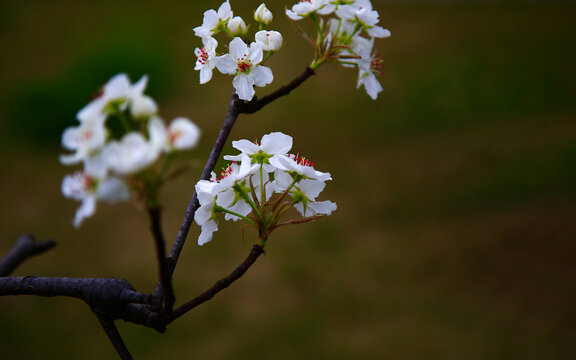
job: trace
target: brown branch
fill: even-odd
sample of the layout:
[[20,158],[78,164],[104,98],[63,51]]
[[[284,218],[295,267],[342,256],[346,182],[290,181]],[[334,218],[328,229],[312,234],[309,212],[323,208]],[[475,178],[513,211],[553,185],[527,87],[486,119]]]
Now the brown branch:
[[191,300],[174,310],[174,312],[168,316],[167,323],[168,324],[199,305],[209,300],[219,292],[230,286],[233,282],[239,279],[254,263],[264,251],[263,247],[259,245],[254,245],[250,253],[244,261],[231,273],[226,277],[216,282],[213,286]]
[[175,297],[172,285],[171,278],[168,267],[167,262],[164,237],[161,225],[161,209],[158,207],[148,208],[148,213],[150,220],[151,231],[153,235],[156,251],[158,267],[160,288],[158,292],[159,298],[163,300],[163,312],[169,313],[172,311],[175,300]]
[[53,248],[56,244],[53,240],[50,239],[39,242],[38,243],[32,235],[22,235],[8,254],[0,260],[0,276],[7,276],[13,272],[22,262],[33,256],[41,254]]
[[125,344],[113,320],[106,318],[105,315],[101,314],[96,311],[94,311],[102,327],[108,338],[113,345],[117,353],[122,360],[133,360],[133,358]]

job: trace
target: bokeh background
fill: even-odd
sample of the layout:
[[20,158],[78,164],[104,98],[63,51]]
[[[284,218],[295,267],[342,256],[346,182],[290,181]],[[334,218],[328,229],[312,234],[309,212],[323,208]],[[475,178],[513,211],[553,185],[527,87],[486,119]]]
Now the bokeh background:
[[[136,359],[296,359],[576,359],[576,70],[576,5],[568,2],[534,1],[372,1],[393,37],[376,42],[385,61],[384,90],[376,102],[355,87],[356,71],[325,65],[303,87],[252,116],[241,116],[230,139],[259,137],[273,130],[294,135],[295,147],[333,175],[322,197],[338,202],[338,212],[315,223],[279,229],[270,240],[265,254],[239,282],[173,324],[163,336],[144,327],[119,322],[120,330]],[[195,169],[164,190],[166,238],[173,239],[192,190],[224,116],[232,88],[230,78],[216,74],[210,84],[199,86],[193,51],[200,44],[191,29],[201,23],[203,10],[219,7],[221,1],[73,1],[7,0],[0,2],[0,172],[0,253],[6,253],[21,232],[57,239],[59,247],[22,265],[14,275],[121,277],[142,291],[153,291],[156,272],[153,249],[144,212],[132,203],[101,207],[79,230],[70,226],[77,203],[63,198],[59,190],[62,177],[74,170],[58,164],[61,130],[75,123],[75,114],[112,75],[127,71],[135,82],[143,73],[150,75],[149,92],[157,99],[164,117],[188,116],[203,128],[202,144],[183,158],[195,161]],[[86,305],[71,298],[0,297],[0,358],[5,359],[108,359],[117,356]],[[249,252],[254,234],[247,229],[243,240],[239,224],[225,223],[212,242],[200,248],[193,241],[200,231],[194,226],[175,276],[178,301],[185,301],[231,271]],[[312,52],[281,13],[292,2],[268,1],[275,18],[273,26],[285,35],[285,48],[269,62],[276,78],[272,86],[256,91],[260,96],[291,80],[311,61]],[[236,14],[249,18],[259,1],[231,1]]]

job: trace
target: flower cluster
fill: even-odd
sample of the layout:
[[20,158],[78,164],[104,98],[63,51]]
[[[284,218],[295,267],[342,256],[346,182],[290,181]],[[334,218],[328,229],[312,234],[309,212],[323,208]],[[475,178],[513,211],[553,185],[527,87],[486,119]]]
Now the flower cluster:
[[364,86],[367,93],[372,99],[376,99],[382,88],[376,76],[382,74],[382,58],[373,52],[374,39],[389,37],[390,32],[378,25],[379,21],[379,14],[373,8],[370,0],[303,0],[286,10],[287,17],[295,21],[309,17],[314,21],[318,30],[318,41],[315,45],[317,49],[317,56],[311,67],[314,69],[324,62],[329,61],[336,62],[348,67],[353,66],[358,68],[359,72],[357,86]]
[[[279,132],[275,132],[263,136],[260,144],[246,140],[233,141],[232,146],[241,152],[237,155],[223,157],[233,162],[217,177],[213,172],[210,180],[201,180],[196,185],[196,191],[200,206],[195,214],[195,222],[203,228],[197,244],[202,245],[211,240],[214,232],[218,230],[218,213],[223,213],[225,220],[234,220],[243,219],[258,230],[260,243],[265,243],[271,231],[280,226],[301,223],[314,220],[323,215],[329,215],[338,208],[335,203],[328,201],[317,201],[316,199],[325,187],[325,182],[331,179],[331,174],[314,170],[314,163],[298,154],[289,154],[292,147],[292,137]],[[280,223],[281,218],[292,206],[304,217]]]
[[132,84],[126,74],[119,74],[112,78],[103,86],[99,95],[76,114],[79,125],[65,129],[62,138],[62,145],[74,153],[60,156],[60,162],[67,165],[82,164],[83,170],[65,177],[62,184],[62,191],[65,196],[83,202],[74,217],[74,225],[79,226],[84,219],[94,214],[98,200],[112,202],[129,199],[131,189],[137,191],[150,202],[156,195],[161,173],[152,167],[161,160],[165,160],[175,151],[193,148],[197,143],[200,135],[200,129],[187,118],[177,118],[167,127],[157,113],[157,105],[152,98],[144,94],[147,83],[147,76],[143,76],[138,82]]
[[[211,80],[215,67],[223,74],[234,75],[233,84],[239,99],[251,101],[255,93],[254,86],[263,87],[271,83],[274,79],[271,69],[261,64],[275,52],[281,48],[283,41],[282,35],[278,32],[264,30],[265,25],[269,25],[273,18],[272,13],[266,8],[265,4],[261,4],[254,13],[254,20],[259,23],[259,30],[255,35],[255,41],[248,44],[241,38],[247,34],[248,27],[242,18],[234,15],[228,0],[216,10],[211,9],[205,12],[202,25],[194,28],[195,35],[201,38],[203,46],[195,49],[196,61],[195,70],[200,71],[200,84],[204,84]],[[218,41],[214,38],[220,31],[233,38],[228,47],[229,53],[217,56]]]

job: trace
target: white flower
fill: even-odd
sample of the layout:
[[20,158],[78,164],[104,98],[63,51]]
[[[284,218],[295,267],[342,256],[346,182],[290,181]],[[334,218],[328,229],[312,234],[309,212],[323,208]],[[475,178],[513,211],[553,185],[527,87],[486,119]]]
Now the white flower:
[[379,23],[379,16],[378,12],[372,9],[372,3],[368,0],[357,0],[350,5],[340,5],[335,13],[343,20],[347,22],[357,23],[363,27],[370,37],[375,37],[382,38],[391,36],[390,31],[375,24]]
[[211,80],[213,74],[213,70],[215,66],[216,50],[218,44],[217,40],[211,37],[205,37],[202,39],[203,43],[203,48],[195,48],[195,55],[197,59],[195,66],[195,70],[200,70],[200,84],[203,84]]
[[272,71],[267,67],[258,65],[262,60],[263,56],[262,47],[256,43],[252,43],[249,48],[240,38],[236,37],[230,42],[229,49],[229,53],[215,59],[218,70],[225,74],[235,75],[233,85],[240,99],[245,100],[251,100],[255,94],[254,85],[261,87],[271,83],[273,79]]
[[352,46],[354,52],[362,58],[356,60],[359,70],[359,74],[357,87],[364,86],[367,93],[372,99],[376,100],[377,96],[383,89],[376,76],[381,74],[382,60],[379,55],[373,55],[372,52],[374,41],[374,37],[369,40],[358,36],[354,38]]
[[[123,137],[120,142],[116,141],[111,142],[103,149],[103,155],[106,163],[109,168],[118,174],[123,175],[131,175],[144,169],[154,162],[157,158],[161,149],[159,145],[160,141],[153,140],[148,142],[141,133],[135,132],[130,132]],[[159,124],[151,120],[149,128],[152,134],[157,127],[153,124]],[[154,136],[151,134],[151,138]]]
[[213,192],[213,189],[216,183],[205,180],[200,180],[195,186],[197,196],[200,206],[195,213],[194,219],[199,226],[201,226],[201,233],[198,239],[198,244],[201,245],[211,241],[214,232],[218,230],[218,225],[216,215],[214,210],[215,204],[215,196]]
[[229,155],[224,157],[225,160],[238,161],[242,160],[245,155],[252,159],[251,163],[259,163],[264,165],[264,170],[271,172],[275,170],[275,168],[269,165],[270,159],[277,156],[285,156],[290,150],[293,144],[293,140],[291,136],[278,132],[274,132],[269,134],[264,135],[261,140],[261,146],[255,143],[244,139],[232,142],[232,146],[241,152],[241,154],[233,156]]
[[[315,200],[323,190],[325,187],[325,180],[302,179],[294,185],[294,186],[289,192],[290,196],[293,198],[294,206],[301,214],[306,217],[318,214],[330,215],[332,211],[336,210],[336,204],[329,201],[318,202]],[[275,192],[280,193],[284,192],[293,182],[293,178],[287,173],[281,170],[277,170],[274,175],[273,188]]]
[[242,35],[247,33],[248,29],[248,28],[246,24],[242,18],[238,16],[236,16],[229,21],[227,26],[229,31],[232,36]]
[[270,158],[270,164],[278,169],[291,173],[294,173],[304,177],[306,179],[320,180],[322,181],[331,180],[331,175],[328,173],[321,172],[314,169],[314,164],[307,159],[299,156],[300,155],[280,155]]
[[225,24],[233,17],[233,13],[230,5],[228,0],[219,6],[218,12],[212,9],[208,10],[204,13],[203,22],[201,26],[194,28],[195,35],[202,38],[207,37],[211,37],[217,32],[219,27]]
[[121,200],[126,200],[130,197],[128,188],[124,182],[118,178],[114,177],[109,177],[101,179],[91,176],[85,173],[78,172],[64,177],[62,184],[61,189],[65,196],[82,202],[81,206],[77,209],[74,220],[74,226],[78,228],[84,219],[93,215],[96,209],[96,204],[97,200],[103,200],[112,203]]
[[273,19],[273,14],[268,9],[264,3],[262,3],[256,10],[254,15],[254,19],[258,22],[262,24],[267,25],[271,23]]
[[326,15],[333,12],[334,8],[325,6],[329,4],[329,0],[303,0],[297,4],[293,5],[291,9],[286,9],[286,15],[293,20],[299,20],[312,14],[317,13],[321,15]]
[[181,150],[188,149],[192,148],[196,146],[200,137],[201,132],[198,126],[190,120],[184,117],[180,117],[173,120],[170,124],[168,130],[168,141],[172,149]]
[[[259,167],[258,163],[253,165],[246,154],[243,160],[239,166],[235,161],[223,172],[223,176],[214,187],[214,191],[217,195],[216,204],[226,209],[246,217],[250,213],[252,209],[250,205],[240,196],[239,192],[243,192],[250,197],[251,190],[248,178],[256,173]],[[259,187],[260,181],[256,174],[252,180],[257,195],[260,189]],[[231,219],[235,221],[239,219],[237,216],[227,213],[225,216],[226,221]]]
[[282,46],[283,40],[282,34],[276,31],[271,31],[261,30],[256,33],[255,36],[256,43],[260,45],[264,51],[275,51],[279,50]]
[[83,161],[100,150],[104,146],[107,136],[107,132],[104,126],[104,117],[100,118],[95,118],[90,121],[86,121],[77,127],[70,127],[65,130],[62,136],[62,144],[66,149],[74,151],[76,152],[71,155],[60,155],[60,162],[67,165],[70,164],[75,164]]

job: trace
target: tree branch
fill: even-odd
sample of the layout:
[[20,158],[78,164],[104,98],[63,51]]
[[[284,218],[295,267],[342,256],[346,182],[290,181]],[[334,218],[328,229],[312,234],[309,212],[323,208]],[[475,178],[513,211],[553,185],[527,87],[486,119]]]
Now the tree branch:
[[53,240],[50,239],[39,242],[38,243],[32,235],[22,235],[8,254],[0,260],[0,276],[7,276],[13,272],[20,264],[30,257],[41,254],[53,248],[56,244]]
[[173,306],[175,301],[175,297],[172,285],[171,278],[168,268],[166,254],[164,237],[161,225],[161,210],[158,206],[152,208],[148,208],[148,212],[150,220],[151,231],[154,239],[156,249],[159,277],[160,288],[157,295],[159,299],[163,299],[163,311],[169,313],[173,310]]
[[133,360],[133,358],[125,344],[113,320],[106,318],[105,315],[101,314],[96,311],[94,311],[102,327],[109,339],[112,343],[117,353],[122,360]]
[[239,279],[254,263],[264,251],[263,247],[259,245],[254,245],[250,253],[244,261],[231,273],[226,277],[216,282],[213,286],[191,300],[174,310],[174,312],[168,316],[167,323],[168,324],[199,305],[209,300],[219,292],[230,286],[233,282]]

